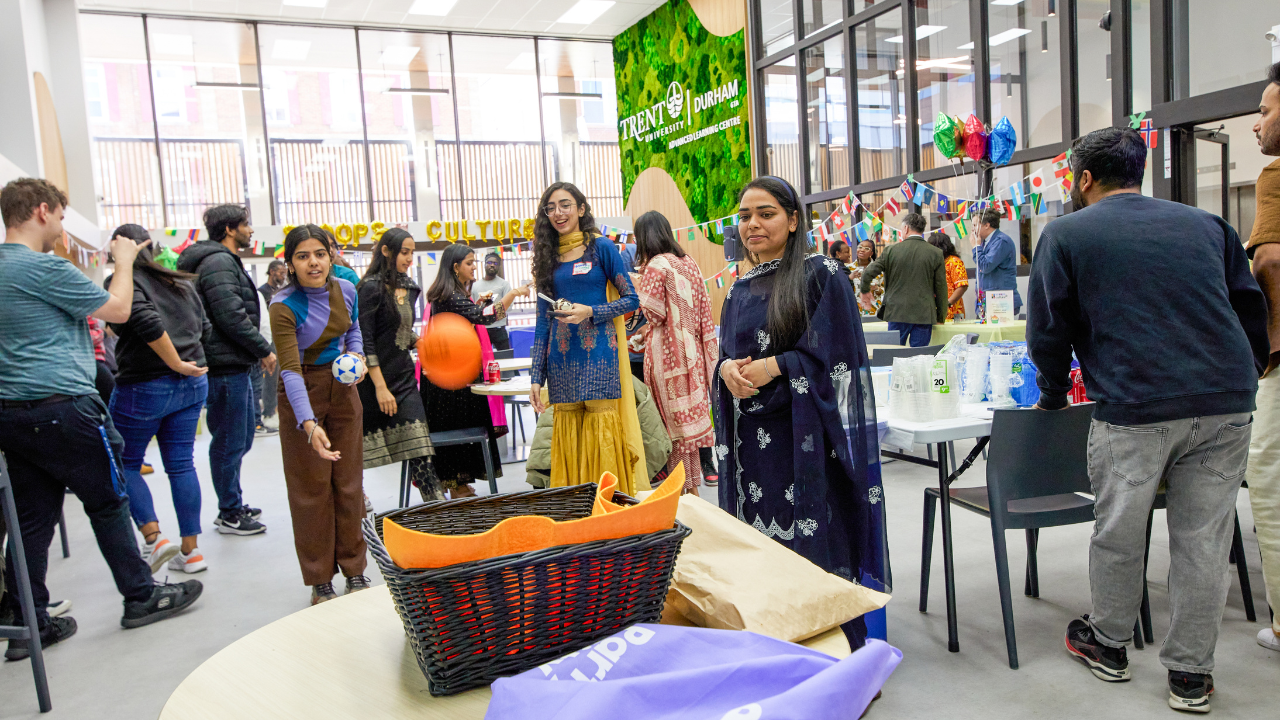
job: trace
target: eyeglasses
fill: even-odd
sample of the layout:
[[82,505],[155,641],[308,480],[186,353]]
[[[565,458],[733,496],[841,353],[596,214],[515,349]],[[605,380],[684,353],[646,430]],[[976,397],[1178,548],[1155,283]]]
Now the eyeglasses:
[[562,213],[570,213],[578,204],[574,201],[566,200],[560,202],[558,205],[554,203],[549,203],[541,208],[545,215],[549,216],[553,214],[558,210]]

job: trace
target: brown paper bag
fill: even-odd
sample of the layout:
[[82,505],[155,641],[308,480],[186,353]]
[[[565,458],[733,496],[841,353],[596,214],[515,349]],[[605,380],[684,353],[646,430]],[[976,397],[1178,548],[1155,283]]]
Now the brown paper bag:
[[693,530],[684,542],[676,563],[662,622],[721,629],[745,630],[795,643],[824,632],[885,605],[891,596],[859,586],[827,572],[710,503],[692,495],[681,496],[676,518]]

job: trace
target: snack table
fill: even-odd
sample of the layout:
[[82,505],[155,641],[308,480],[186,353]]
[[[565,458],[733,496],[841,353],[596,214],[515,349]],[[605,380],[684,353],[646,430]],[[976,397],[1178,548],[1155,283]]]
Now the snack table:
[[[953,336],[974,333],[979,335],[978,342],[985,343],[993,341],[1026,341],[1026,320],[1015,320],[999,323],[986,323],[980,324],[972,320],[962,320],[951,323],[934,325],[929,346],[943,345]],[[874,321],[862,324],[863,331],[889,332],[888,323],[883,321]]]
[[[243,715],[248,707],[256,720],[366,717],[384,720],[481,720],[492,696],[487,687],[443,698],[429,695],[427,680],[419,668],[385,585],[381,585],[300,611],[265,626],[224,648],[195,669],[175,690],[160,713],[160,720],[220,720]],[[837,628],[802,644],[841,659],[850,653],[843,633]]]

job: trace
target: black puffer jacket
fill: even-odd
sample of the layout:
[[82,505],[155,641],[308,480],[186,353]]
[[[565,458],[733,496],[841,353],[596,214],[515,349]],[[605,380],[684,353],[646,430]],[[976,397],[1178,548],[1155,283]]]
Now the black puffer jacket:
[[204,341],[205,355],[212,375],[242,372],[271,353],[270,344],[259,331],[261,319],[257,292],[239,257],[220,243],[207,240],[198,242],[183,251],[177,262],[177,270],[198,274],[195,284],[214,332]]

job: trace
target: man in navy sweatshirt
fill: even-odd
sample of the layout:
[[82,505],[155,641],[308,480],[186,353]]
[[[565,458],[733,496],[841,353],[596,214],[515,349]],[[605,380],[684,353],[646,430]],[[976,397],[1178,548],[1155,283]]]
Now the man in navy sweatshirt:
[[1169,577],[1172,620],[1159,657],[1168,670],[1171,708],[1207,713],[1213,686],[1214,651],[1229,582],[1227,564],[1239,487],[1245,473],[1258,378],[1268,362],[1267,306],[1235,230],[1221,218],[1186,205],[1141,196],[1146,147],[1137,131],[1106,127],[1076,141],[1070,160],[1075,183],[1070,192],[1075,211],[1048,224],[1035,251],[1029,282],[1027,339],[1042,395],[1038,407],[1049,411],[1066,407],[1072,352],[1079,360],[1088,396],[1096,403],[1088,447],[1089,471],[1096,500],[1095,528],[1090,547],[1091,613],[1067,626],[1066,645],[1101,680],[1116,682],[1130,679],[1125,647],[1130,643],[1143,592],[1147,516],[1160,488],[1166,493],[1171,559]]

